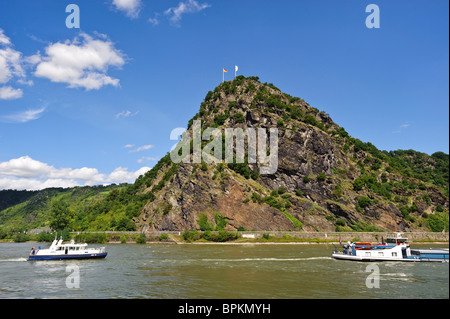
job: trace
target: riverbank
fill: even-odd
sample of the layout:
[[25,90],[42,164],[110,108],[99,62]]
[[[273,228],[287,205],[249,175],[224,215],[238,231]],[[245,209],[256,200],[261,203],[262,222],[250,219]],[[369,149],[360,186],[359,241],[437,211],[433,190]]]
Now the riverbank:
[[[394,232],[316,232],[272,231],[245,231],[241,232],[227,232],[238,236],[237,239],[226,242],[243,243],[332,243],[360,241],[377,242],[381,242],[389,237],[396,237],[398,233]],[[449,243],[449,233],[408,232],[400,233],[403,237],[408,238],[409,243],[429,243],[434,242],[445,243]],[[146,234],[148,238],[157,238],[162,235],[166,234],[175,241],[183,242],[184,232],[165,232],[153,231]],[[192,241],[196,243],[211,242],[208,240],[199,239]],[[195,231],[199,237],[207,232]],[[211,234],[217,234],[220,232],[209,232]]]
[[[231,231],[221,232],[212,232],[192,231],[188,232],[174,231],[149,231],[144,234],[139,232],[123,232],[106,231],[102,232],[72,232],[68,234],[77,241],[90,243],[113,244],[131,244],[156,243],[189,244],[209,244],[213,243],[228,244],[329,244],[333,244],[350,241],[350,242],[359,241],[379,243],[389,237],[394,237],[398,234],[394,232],[310,232],[278,231],[243,231],[235,232]],[[401,233],[402,237],[407,238],[409,243],[449,243],[449,233],[413,232]],[[21,236],[22,240],[19,242],[31,241],[33,242],[46,240],[39,240],[38,235],[28,235],[27,237]],[[12,238],[0,240],[3,242],[12,242],[17,240]]]

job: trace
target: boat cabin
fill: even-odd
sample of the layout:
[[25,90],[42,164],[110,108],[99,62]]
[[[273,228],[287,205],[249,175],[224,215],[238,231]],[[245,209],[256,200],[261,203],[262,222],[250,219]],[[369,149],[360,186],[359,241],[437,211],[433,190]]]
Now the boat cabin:
[[387,238],[386,241],[387,244],[392,244],[396,245],[407,244],[407,238],[400,238],[396,237],[394,238]]

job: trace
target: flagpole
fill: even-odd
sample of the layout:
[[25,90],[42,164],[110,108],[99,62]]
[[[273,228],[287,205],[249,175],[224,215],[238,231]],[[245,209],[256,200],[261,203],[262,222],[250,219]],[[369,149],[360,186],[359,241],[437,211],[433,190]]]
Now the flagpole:
[[224,82],[224,73],[225,73],[223,68],[223,84]]

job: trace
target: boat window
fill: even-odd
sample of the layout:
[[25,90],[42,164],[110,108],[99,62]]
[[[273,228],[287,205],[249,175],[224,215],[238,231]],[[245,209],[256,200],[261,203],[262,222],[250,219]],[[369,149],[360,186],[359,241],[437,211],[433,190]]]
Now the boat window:
[[378,256],[384,256],[384,253],[382,252],[378,252]]
[[392,256],[395,257],[397,257],[397,252],[392,252]]
[[371,253],[369,252],[365,252],[365,256],[371,256]]

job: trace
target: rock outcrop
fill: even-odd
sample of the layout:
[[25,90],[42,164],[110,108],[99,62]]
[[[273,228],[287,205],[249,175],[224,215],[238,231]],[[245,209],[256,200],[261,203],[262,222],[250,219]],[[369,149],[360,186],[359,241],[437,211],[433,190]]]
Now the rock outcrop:
[[[260,174],[262,163],[247,161],[243,163],[194,163],[192,148],[187,163],[174,163],[165,158],[164,165],[159,165],[157,170],[140,178],[138,193],[143,194],[153,194],[135,221],[139,228],[159,230],[177,230],[200,229],[199,220],[201,214],[205,214],[214,226],[218,214],[228,221],[225,229],[330,231],[339,230],[373,230],[404,231],[422,228],[426,230],[425,215],[434,214],[438,206],[448,211],[448,197],[439,187],[407,176],[390,166],[387,155],[379,151],[371,143],[364,143],[351,137],[324,112],[320,112],[302,100],[283,93],[272,84],[260,83],[256,77],[245,78],[241,76],[232,81],[223,83],[209,93],[201,104],[200,110],[189,123],[188,131],[192,137],[193,120],[202,120],[202,131],[209,127],[221,130],[226,128],[259,129],[278,128],[278,167],[274,174]],[[209,142],[203,140],[202,147]],[[246,159],[250,151],[246,148]]]

